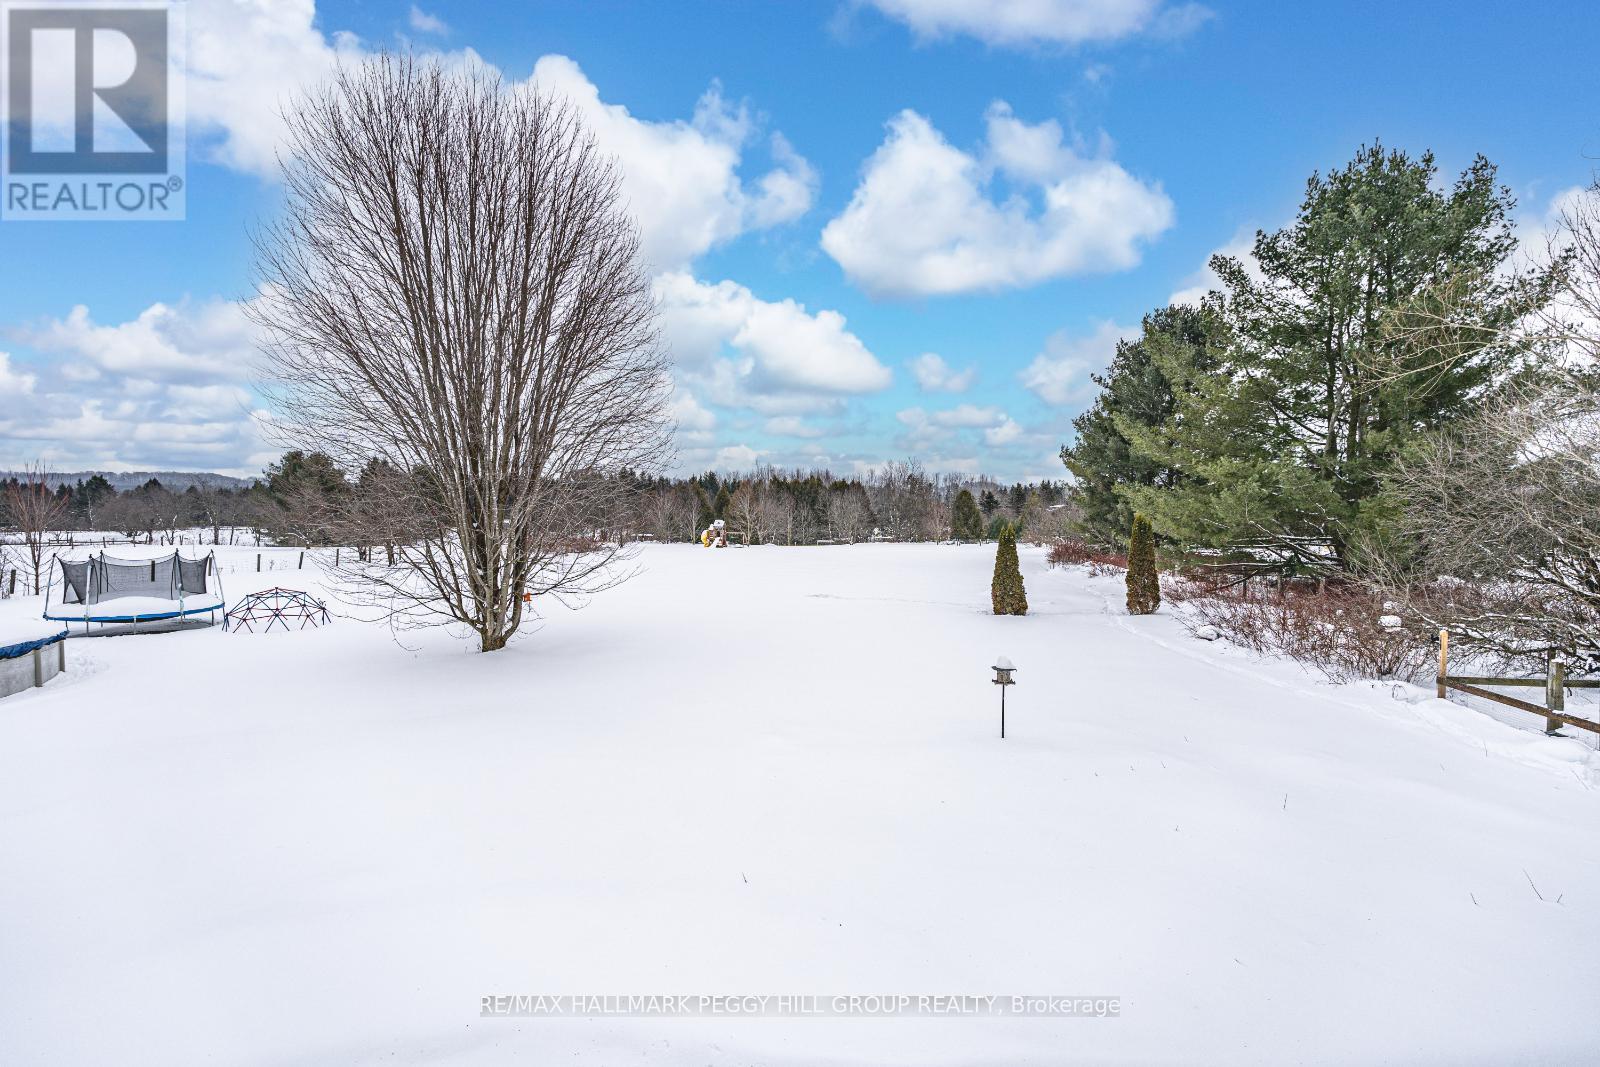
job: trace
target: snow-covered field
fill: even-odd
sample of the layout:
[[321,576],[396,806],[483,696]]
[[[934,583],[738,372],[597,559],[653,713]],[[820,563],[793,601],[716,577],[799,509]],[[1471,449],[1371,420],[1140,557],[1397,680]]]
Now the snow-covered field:
[[[1600,758],[1580,741],[1546,738],[1408,688],[1324,685],[1288,665],[1189,639],[1170,616],[1125,617],[1117,581],[1046,569],[1040,552],[1023,550],[1032,615],[1005,619],[986,614],[992,548],[878,545],[807,549],[646,548],[640,576],[575,614],[552,607],[539,633],[487,658],[443,632],[401,635],[348,620],[294,635],[199,632],[72,641],[68,677],[0,703],[0,1062],[125,1064],[451,1062],[608,1063],[1595,1063],[1600,1047]],[[480,1018],[485,994],[1069,994],[1119,997],[1117,1018]],[[276,584],[316,588],[314,570],[253,572],[254,550],[221,550],[228,597]],[[989,664],[1003,653],[1019,665],[1003,742]],[[36,598],[0,602],[0,619],[39,614]]]

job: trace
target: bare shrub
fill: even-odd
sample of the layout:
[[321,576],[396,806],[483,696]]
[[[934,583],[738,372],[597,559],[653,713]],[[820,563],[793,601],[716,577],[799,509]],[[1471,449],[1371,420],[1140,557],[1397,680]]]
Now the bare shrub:
[[1600,669],[1600,379],[1591,372],[1565,371],[1509,382],[1449,436],[1441,436],[1405,456],[1390,481],[1405,510],[1393,544],[1371,552],[1367,569],[1373,582],[1435,627],[1448,629],[1463,645],[1504,668],[1538,671],[1552,654],[1581,674]]
[[45,545],[50,533],[65,519],[67,499],[50,487],[50,471],[44,464],[38,463],[27,466],[6,482],[0,498],[0,508],[5,523],[20,535],[16,556],[31,573],[31,591],[38,594],[42,589]]
[[1054,543],[1048,556],[1048,563],[1051,567],[1086,566],[1091,574],[1096,576],[1119,573],[1127,568],[1127,554],[1093,546],[1078,538],[1067,538]]
[[1172,582],[1167,589],[1168,599],[1180,605],[1179,616],[1191,632],[1207,625],[1235,643],[1264,655],[1283,656],[1315,669],[1331,681],[1342,682],[1363,678],[1416,678],[1427,670],[1435,655],[1431,643],[1421,634],[1401,626],[1385,625],[1386,607],[1382,598],[1350,583],[1264,588],[1231,587],[1189,579]]
[[[1559,340],[1562,359],[1502,382],[1454,426],[1403,454],[1386,482],[1401,512],[1396,530],[1362,545],[1364,577],[1430,627],[1445,629],[1476,661],[1503,673],[1542,672],[1549,657],[1561,658],[1573,675],[1600,672],[1600,351],[1600,185],[1567,202],[1549,252],[1558,269],[1553,302],[1531,321]],[[1470,315],[1436,314],[1426,328],[1448,341],[1474,330]],[[1441,366],[1459,357],[1460,345],[1435,343],[1436,357]],[[1513,335],[1529,324],[1499,328]],[[1446,292],[1444,312],[1454,312]]]

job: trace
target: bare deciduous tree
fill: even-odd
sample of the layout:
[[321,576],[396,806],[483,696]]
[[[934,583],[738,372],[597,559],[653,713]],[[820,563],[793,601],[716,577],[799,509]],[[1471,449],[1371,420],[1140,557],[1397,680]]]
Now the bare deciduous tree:
[[828,491],[824,506],[830,537],[835,540],[842,540],[852,543],[864,539],[870,535],[872,514],[865,493],[858,491],[853,492],[846,488]]
[[1433,439],[1400,462],[1390,481],[1403,511],[1396,537],[1367,545],[1368,569],[1384,593],[1405,602],[1410,618],[1451,632],[1463,646],[1504,667],[1538,670],[1549,656],[1561,657],[1576,673],[1600,670],[1600,330],[1600,189],[1592,188],[1568,201],[1549,247],[1551,296],[1532,320],[1499,326],[1513,343],[1536,332],[1559,346],[1542,352],[1541,366],[1506,381],[1450,432]]
[[49,469],[40,462],[25,467],[6,482],[3,502],[7,521],[20,536],[19,556],[31,572],[33,590],[36,594],[42,588],[45,542],[50,531],[58,528],[67,511],[67,499],[49,486]]
[[[393,543],[395,556],[343,563],[347,588],[405,624],[457,620],[472,627],[484,652],[501,648],[522,623],[525,593],[578,597],[618,580],[617,548],[586,539],[607,512],[607,499],[631,484],[614,473],[658,469],[668,447],[666,374],[636,227],[622,209],[616,166],[601,154],[569,104],[532,89],[510,89],[485,71],[453,72],[410,58],[382,57],[338,72],[290,113],[285,215],[257,239],[261,284],[253,310],[267,337],[266,384],[284,414],[283,436],[326,453],[350,471],[383,460],[385,503],[365,541]],[[352,510],[351,520],[371,524],[373,512]]]
[[770,542],[782,539],[783,544],[793,545],[798,510],[793,497],[787,493],[774,489],[770,485],[760,495],[756,504],[757,523],[764,541]]
[[1400,464],[1392,480],[1404,507],[1398,551],[1372,553],[1381,586],[1407,602],[1409,616],[1450,632],[1498,663],[1536,670],[1546,657],[1555,654],[1580,673],[1600,669],[1600,383],[1592,372],[1561,371],[1508,384],[1453,434],[1418,450]]
[[765,484],[758,476],[742,480],[730,495],[727,516],[728,520],[741,537],[744,545],[761,540],[764,531],[762,526],[763,514],[762,502],[765,495]]
[[939,539],[945,517],[940,512],[935,485],[916,460],[887,462],[866,480],[871,507],[884,534],[892,540],[910,541]]
[[190,510],[189,519],[211,530],[211,544],[220,545],[220,533],[222,526],[234,523],[237,514],[236,497],[209,478],[200,478],[184,495]]
[[643,524],[651,535],[661,541],[691,541],[696,534],[697,504],[692,493],[686,486],[669,484],[658,487],[647,495],[644,501]]

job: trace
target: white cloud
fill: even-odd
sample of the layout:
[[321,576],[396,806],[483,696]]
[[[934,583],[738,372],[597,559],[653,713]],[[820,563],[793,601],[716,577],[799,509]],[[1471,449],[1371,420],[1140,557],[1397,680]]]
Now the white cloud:
[[1025,386],[1050,405],[1065,405],[1086,402],[1096,390],[1088,375],[1108,367],[1115,353],[1115,346],[1120,339],[1137,337],[1140,328],[1121,326],[1106,320],[1087,337],[1072,337],[1065,329],[1049,336],[1043,349],[1018,376]]
[[1002,420],[999,424],[984,431],[984,439],[986,444],[992,447],[1001,447],[1012,443],[1022,436],[1024,431],[1022,426],[1008,417]]
[[765,421],[763,429],[771,435],[807,439],[813,439],[825,436],[824,430],[806,422],[798,416],[789,415],[773,417]]
[[1220,278],[1210,266],[1210,258],[1218,255],[1236,258],[1244,265],[1246,273],[1254,280],[1261,281],[1264,277],[1253,255],[1254,233],[1242,230],[1228,242],[1211,253],[1202,267],[1189,275],[1180,284],[1180,288],[1169,296],[1168,303],[1199,305],[1210,292],[1222,288]]
[[26,397],[26,403],[0,403],[0,441],[13,462],[39,457],[60,469],[205,469],[233,473],[258,473],[267,448],[260,437],[255,399],[244,386],[255,349],[250,326],[237,305],[224,302],[197,303],[155,304],[125,323],[97,324],[86,307],[76,307],[65,317],[12,332],[18,341],[55,359],[34,361],[27,374],[13,368],[8,357],[0,353],[0,398]]
[[692,393],[684,389],[677,389],[670,407],[670,412],[678,426],[680,433],[687,431],[693,433],[710,431],[716,427],[717,420],[715,414],[702,406]]
[[17,331],[17,336],[38,350],[65,355],[79,380],[92,380],[107,372],[133,379],[184,383],[217,378],[245,380],[257,352],[254,331],[239,304],[214,300],[200,305],[155,303],[128,322],[108,326],[94,323],[86,306],[75,306],[65,319],[52,320]]
[[948,457],[940,455],[930,457],[927,469],[948,472],[961,475],[974,476],[980,473],[982,469],[982,462],[979,457]]
[[[530,82],[570,98],[604,151],[616,157],[623,168],[623,192],[641,226],[644,257],[656,269],[676,268],[740,234],[791,222],[811,208],[818,182],[816,171],[778,132],[767,139],[772,167],[747,184],[739,175],[746,149],[757,136],[757,124],[745,107],[728,104],[715,84],[701,97],[690,120],[652,122],[634,117],[625,106],[603,102],[597,88],[570,57],[547,54],[536,62]],[[325,80],[339,62],[357,62],[372,54],[352,33],[325,34],[317,25],[315,0],[211,0],[191,6],[186,60],[190,127],[213,160],[237,170],[275,178],[286,131],[280,113],[302,92]],[[449,66],[493,68],[470,48],[449,52],[422,50],[418,54]],[[410,24],[419,31],[444,32],[444,23],[413,6]]]
[[[1570,252],[1574,241],[1571,225],[1600,214],[1600,193],[1590,186],[1571,186],[1557,192],[1549,198],[1542,212],[1527,211],[1513,219],[1519,250],[1501,266],[1502,277],[1544,267],[1555,257]],[[1589,298],[1577,299],[1571,293],[1558,294],[1544,314],[1559,323],[1566,338],[1566,357],[1579,365],[1590,365],[1594,359],[1592,339],[1600,336],[1600,323],[1591,312]],[[1529,325],[1539,325],[1537,318]]]
[[180,422],[210,421],[247,418],[251,409],[252,398],[246,390],[238,386],[220,385],[197,386],[173,385],[163,390],[165,405],[161,412],[162,417]]
[[409,13],[409,25],[415,32],[439,35],[446,35],[450,32],[449,27],[441,18],[423,11],[419,6],[412,4]]
[[1004,411],[993,407],[982,407],[970,404],[962,404],[955,408],[933,413],[931,419],[937,425],[947,427],[972,428],[993,426],[1005,419]]
[[1542,210],[1525,210],[1512,220],[1519,245],[1519,253],[1507,265],[1516,270],[1548,261],[1553,254],[1559,254],[1571,246],[1572,238],[1566,224],[1567,217],[1595,211],[1600,198],[1592,186],[1574,185],[1561,190],[1550,197]]
[[811,164],[799,154],[781,133],[774,132],[769,141],[771,155],[777,166],[757,181],[758,195],[748,202],[748,222],[751,229],[767,228],[797,219],[808,211],[816,194],[820,179]]
[[715,84],[703,94],[690,121],[653,122],[637,119],[622,105],[603,103],[598,89],[571,58],[549,54],[536,62],[531,81],[541,88],[558,92],[571,100],[601,146],[617,158],[623,170],[623,191],[641,226],[645,259],[657,269],[677,268],[719,244],[745,232],[792,221],[810,208],[818,181],[813,167],[776,133],[769,142],[775,167],[747,188],[738,174],[743,149],[754,133],[754,123],[745,108],[728,105]]
[[222,140],[211,150],[216,161],[235,169],[263,175],[277,174],[276,155],[285,135],[280,111],[296,94],[324,79],[340,58],[357,58],[363,53],[355,36],[337,33],[331,41],[315,26],[315,0],[209,0],[189,6],[187,54],[187,112],[191,130],[219,134]]
[[1194,3],[1168,4],[1161,0],[866,0],[886,14],[907,23],[917,35],[928,39],[957,34],[971,36],[993,45],[1012,46],[1040,43],[1071,44],[1113,41],[1144,33],[1172,37],[1191,31],[1211,14],[1206,8]]
[[[896,420],[907,429],[896,441],[898,446],[920,453],[937,455],[953,445],[963,443],[974,445],[979,435],[990,447],[1008,444],[1021,432],[1021,428],[999,407],[962,404],[950,409],[930,411],[920,407],[907,408],[896,413]],[[945,465],[938,469],[958,469]]]
[[921,407],[913,407],[900,410],[896,415],[899,422],[913,429],[921,429],[931,427],[942,429],[966,429],[992,427],[1005,421],[1007,417],[1004,411],[996,407],[961,404],[954,408],[931,412]]
[[919,355],[906,363],[922,391],[933,392],[962,393],[966,391],[977,377],[976,367],[969,367],[959,372],[954,371],[940,355],[930,352]]
[[1060,276],[1128,269],[1140,262],[1141,247],[1173,224],[1173,205],[1158,184],[1138,180],[1109,158],[1084,156],[1065,142],[1060,125],[1052,119],[1032,126],[1016,118],[1002,101],[988,110],[986,145],[975,155],[951,145],[924,116],[907,109],[889,121],[887,138],[871,158],[846,210],[823,228],[822,245],[853,281],[876,295],[927,296],[1027,286]]
[[843,395],[873,392],[889,386],[891,373],[846,326],[846,320],[838,312],[825,309],[813,313],[792,299],[770,302],[756,297],[748,288],[728,280],[708,285],[685,272],[669,272],[656,277],[655,286],[663,334],[670,343],[681,374],[700,377],[714,389],[713,399],[720,403],[757,407],[754,398],[798,396],[803,410],[816,410]]
[[721,447],[714,454],[711,467],[720,471],[742,471],[754,468],[765,453],[743,444]]
[[10,353],[0,352],[0,398],[15,399],[27,394],[33,393],[37,379],[36,375],[12,368]]

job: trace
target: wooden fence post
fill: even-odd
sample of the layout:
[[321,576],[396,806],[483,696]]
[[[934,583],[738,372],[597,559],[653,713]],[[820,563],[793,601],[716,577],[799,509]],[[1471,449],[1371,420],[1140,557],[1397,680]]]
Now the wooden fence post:
[[[1546,707],[1551,711],[1564,712],[1564,664],[1555,658],[1552,652],[1548,662],[1546,693]],[[1556,733],[1562,725],[1561,721],[1555,718],[1546,717],[1546,735]]]
[[297,570],[303,569],[304,551],[302,550],[299,554],[297,562]]
[[1437,684],[1437,698],[1446,699],[1446,685],[1448,646],[1448,630],[1441,629],[1439,633],[1439,654]]
[[259,573],[261,570],[261,562],[262,560],[261,555],[258,551],[257,557],[256,564],[257,562],[256,571]]

